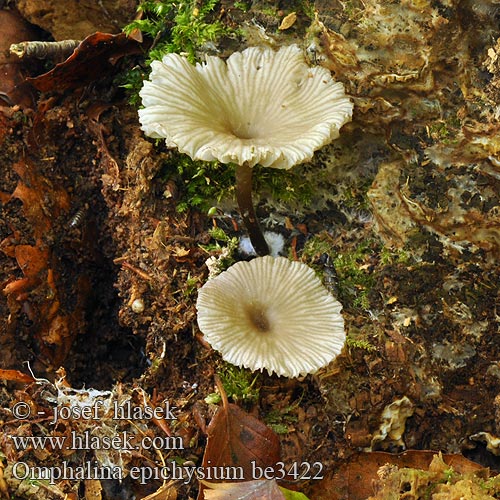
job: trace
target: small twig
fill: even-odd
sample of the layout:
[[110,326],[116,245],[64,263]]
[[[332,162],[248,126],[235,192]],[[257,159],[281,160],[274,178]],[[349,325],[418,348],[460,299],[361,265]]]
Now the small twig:
[[26,41],[10,45],[10,53],[19,57],[20,58],[57,59],[62,60],[69,56],[80,43],[78,40],[65,40],[56,42],[32,41]]
[[122,268],[125,268],[130,270],[134,272],[142,278],[147,281],[151,281],[153,278],[145,272],[138,268],[130,264],[126,261],[122,262],[121,261]]

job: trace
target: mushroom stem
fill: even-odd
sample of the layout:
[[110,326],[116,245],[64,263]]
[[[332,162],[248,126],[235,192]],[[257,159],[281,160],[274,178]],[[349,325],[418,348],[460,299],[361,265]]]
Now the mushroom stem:
[[246,162],[236,167],[236,196],[241,215],[248,232],[252,244],[256,252],[260,256],[269,255],[269,249],[262,232],[256,217],[252,201],[252,169]]

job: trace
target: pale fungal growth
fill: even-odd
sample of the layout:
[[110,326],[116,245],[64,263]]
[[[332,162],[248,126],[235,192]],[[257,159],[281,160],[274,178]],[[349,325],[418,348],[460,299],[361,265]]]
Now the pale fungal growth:
[[137,298],[132,302],[131,306],[130,306],[133,312],[139,314],[145,311],[145,306],[144,302],[141,298]]
[[258,257],[249,262],[239,262],[208,282],[199,290],[197,302],[198,324],[206,339],[215,350],[219,351],[226,361],[255,371],[264,369],[281,376],[294,377],[315,372],[332,361],[340,353],[345,341],[344,322],[340,313],[342,306],[322,285],[312,269],[300,262],[290,261],[284,257]]
[[[263,234],[269,249],[269,255],[275,257],[279,255],[284,249],[285,243],[285,239],[281,234],[274,232],[269,231],[265,231]],[[246,256],[256,256],[255,250],[251,242],[250,238],[246,237],[242,237],[239,242],[238,248],[240,253]]]
[[146,81],[140,93],[144,108],[138,111],[142,129],[148,136],[166,139],[167,145],[189,155],[192,159],[236,164],[236,194],[241,213],[254,247],[260,256],[268,253],[267,245],[256,220],[251,198],[252,167],[259,164],[265,167],[288,169],[297,164],[311,159],[315,151],[339,136],[339,129],[352,117],[352,104],[344,92],[343,85],[333,80],[329,71],[322,67],[309,67],[299,46],[291,45],[276,51],[266,47],[253,47],[234,53],[225,61],[217,57],[208,57],[205,63],[194,66],[184,57],[177,54],[166,54],[161,61],[153,61],[150,81]]

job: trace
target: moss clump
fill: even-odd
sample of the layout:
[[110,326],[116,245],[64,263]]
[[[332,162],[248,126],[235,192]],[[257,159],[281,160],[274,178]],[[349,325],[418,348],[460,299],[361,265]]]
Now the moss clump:
[[298,422],[298,419],[294,411],[296,407],[295,405],[291,406],[288,406],[280,410],[271,410],[264,418],[265,423],[275,432],[278,434],[286,434],[290,432],[290,426],[293,424]]
[[407,264],[410,260],[410,256],[409,252],[403,249],[397,249],[393,250],[386,248],[388,247],[383,247],[380,252],[379,256],[381,265],[400,264]]
[[145,67],[136,67],[119,78],[119,83],[130,92],[130,104],[137,105],[141,104],[138,93],[147,74],[152,61],[161,59],[167,53],[183,53],[193,63],[198,60],[198,51],[207,45],[218,41],[221,37],[235,35],[235,31],[227,27],[218,20],[210,19],[210,18],[219,0],[190,0],[186,2],[177,2],[173,0],[144,0],[138,5],[138,10],[141,14],[141,19],[135,20],[123,28],[124,32],[129,35],[136,30],[141,31],[143,35],[152,39],[152,44],[146,56]]
[[237,237],[229,237],[220,227],[214,227],[207,232],[215,243],[210,243],[206,245],[200,245],[206,252],[212,254],[211,258],[206,261],[207,267],[209,266],[210,276],[216,275],[228,269],[235,261],[234,255],[239,245],[239,241]]
[[318,256],[323,256],[322,260],[328,264],[314,266],[321,276],[325,285],[334,292],[341,303],[347,306],[369,310],[370,306],[368,297],[368,293],[375,283],[375,276],[370,261],[372,257],[379,249],[373,240],[367,240],[360,243],[354,248],[345,252],[338,252],[330,242],[331,238],[327,233],[321,233],[306,242],[303,252],[303,259],[307,260],[314,259],[318,260]]
[[[196,209],[205,213],[222,200],[234,199],[235,167],[232,163],[227,165],[215,161],[211,162],[197,161],[179,153],[173,153],[164,163],[159,176],[164,182],[173,181],[179,188],[179,194],[180,198],[177,204],[177,210],[183,213],[189,209]],[[284,203],[294,202],[304,204],[310,200],[312,193],[311,184],[305,182],[301,176],[292,171],[285,171],[257,166],[254,169],[254,191],[258,193],[268,193],[273,199],[277,199]]]
[[257,165],[254,169],[254,190],[256,193],[269,194],[273,200],[278,200],[282,203],[297,203],[303,205],[309,204],[312,198],[314,191],[313,184],[301,174],[299,169],[295,168],[288,170],[283,170],[271,168],[267,168]]
[[351,307],[370,311],[373,304],[370,304],[370,293],[376,284],[378,275],[384,267],[396,264],[408,265],[412,259],[408,251],[396,249],[392,250],[384,247],[374,239],[366,239],[340,251],[337,248],[337,244],[333,237],[325,231],[311,238],[305,243],[302,255],[302,260],[314,268],[325,286],[332,292],[345,307]]
[[339,296],[346,301],[352,302],[352,306],[368,310],[370,307],[368,296],[369,291],[375,285],[375,275],[370,271],[369,259],[373,252],[372,242],[368,240],[357,246],[352,252],[346,253],[338,253],[334,256],[333,263],[339,277]]
[[458,135],[461,129],[461,122],[456,116],[452,116],[444,120],[438,120],[427,127],[427,133],[430,138],[437,142],[441,142],[446,145],[455,144],[458,142]]
[[240,402],[244,404],[253,404],[259,399],[259,386],[258,381],[260,377],[260,374],[254,375],[249,369],[239,368],[229,363],[224,363],[218,372],[220,378],[227,396],[236,402]]
[[370,343],[368,340],[360,338],[355,338],[351,335],[347,335],[346,340],[346,345],[351,349],[358,349],[363,350],[367,352],[372,352],[377,350],[377,347]]
[[128,34],[137,29],[154,40],[153,45],[148,54],[148,61],[161,59],[165,53],[185,53],[189,60],[194,63],[197,59],[196,52],[205,44],[217,41],[221,36],[230,34],[230,30],[218,20],[210,22],[208,19],[219,0],[213,0],[178,2],[171,0],[145,0],[140,3],[138,10],[142,14],[142,18],[134,21],[124,28],[124,32]]
[[250,8],[251,7],[250,2],[244,1],[237,1],[233,3],[233,7],[242,11],[243,12],[247,12]]
[[170,159],[165,162],[160,175],[165,181],[174,180],[180,189],[180,198],[177,204],[177,211],[183,212],[194,208],[206,213],[214,204],[224,199],[233,197],[234,191],[235,173],[233,167],[221,164],[216,161],[212,162],[194,161],[186,155],[174,153]]

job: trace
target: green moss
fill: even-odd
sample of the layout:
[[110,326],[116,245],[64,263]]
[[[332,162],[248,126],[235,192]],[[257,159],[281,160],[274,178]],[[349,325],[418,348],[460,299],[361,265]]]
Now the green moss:
[[200,281],[198,277],[191,277],[190,273],[188,273],[188,275],[184,285],[185,285],[183,292],[184,296],[187,298],[193,295],[193,293],[197,290],[199,281]]
[[295,404],[286,407],[280,410],[271,410],[264,418],[265,423],[273,430],[278,434],[287,434],[290,430],[290,425],[298,421],[294,411],[297,405]]
[[368,262],[370,258],[377,250],[372,241],[368,240],[358,245],[354,250],[335,254],[333,260],[335,269],[339,278],[339,300],[343,303],[352,303],[353,306],[368,310],[370,307],[368,296],[369,291],[375,285],[375,276],[371,270]]
[[317,258],[322,254],[326,254],[330,255],[332,251],[332,243],[329,235],[325,233],[322,233],[318,235],[311,238],[305,243],[304,248],[302,253],[303,257],[307,260],[313,260]]
[[288,425],[281,423],[268,423],[267,425],[277,434],[281,435],[286,434],[290,431]]
[[247,12],[250,8],[250,3],[246,1],[237,1],[233,3],[233,7],[237,9],[239,9],[244,12]]
[[279,169],[267,168],[257,165],[254,169],[254,192],[268,194],[274,199],[279,200],[283,203],[298,203],[302,205],[308,204],[312,198],[314,189],[312,183],[309,181],[295,169],[283,170]]
[[215,240],[217,241],[226,243],[230,241],[231,239],[224,231],[224,230],[218,227],[214,227],[209,230],[209,232],[210,236]]
[[218,20],[209,20],[210,16],[219,0],[191,0],[179,3],[174,0],[143,0],[139,5],[138,10],[142,15],[141,19],[135,20],[123,28],[124,33],[129,34],[136,30],[141,31],[143,35],[153,40],[151,47],[146,55],[145,68],[137,67],[127,72],[118,82],[129,91],[131,104],[136,105],[140,104],[138,93],[147,74],[152,61],[161,59],[167,53],[184,53],[189,60],[193,63],[197,61],[197,52],[208,43],[214,43],[223,36],[236,35],[235,30],[231,30]]
[[350,335],[347,335],[346,339],[346,343],[349,348],[352,348],[364,350],[368,352],[372,352],[376,350],[377,348],[368,341],[365,339],[357,339]]
[[213,204],[224,198],[232,198],[234,193],[235,171],[231,165],[224,165],[217,162],[207,162],[190,160],[189,156],[173,152],[163,164],[159,177],[163,182],[174,181],[179,189],[179,200],[177,204],[177,211],[183,212],[194,208],[206,213],[212,208]]
[[480,481],[480,485],[482,489],[489,491],[496,492],[500,492],[500,475],[498,475],[488,479]]
[[363,13],[364,7],[363,3],[356,0],[348,0],[343,3],[343,14],[349,19],[355,21],[359,20]]
[[146,0],[139,5],[138,9],[142,14],[142,19],[134,21],[124,28],[124,32],[128,34],[137,29],[154,40],[153,45],[148,55],[149,60],[161,59],[165,53],[180,52],[186,53],[189,60],[194,63],[197,59],[196,51],[208,42],[214,42],[223,35],[229,34],[230,30],[219,21],[208,22],[208,16],[214,9],[218,2],[217,0],[206,0],[198,2],[193,0],[179,3],[172,0],[164,0],[160,1]]
[[342,304],[366,310],[370,309],[370,304],[368,293],[375,283],[375,277],[369,264],[370,258],[380,250],[375,241],[367,240],[346,251],[338,252],[333,245],[331,236],[326,233],[321,233],[306,242],[303,253],[304,260],[317,261],[320,256],[328,256],[330,271],[324,265],[312,264],[313,268],[319,273],[325,285],[330,288],[325,281],[331,280],[332,276],[326,276],[325,270],[334,275],[336,292],[337,297]]
[[386,466],[387,472],[378,482],[375,486],[376,494],[370,498],[374,500],[384,500],[404,498],[410,498],[416,500],[428,500],[432,498],[467,498],[467,500],[492,500],[499,497],[499,476],[485,480],[484,476],[490,472],[486,469],[459,473],[443,461],[441,454],[434,456],[428,471],[410,468],[399,468],[395,466]]
[[199,245],[208,253],[217,255],[217,262],[214,267],[220,272],[224,271],[234,264],[235,261],[234,254],[239,245],[239,241],[237,237],[229,237],[220,227],[215,227],[209,230],[209,234],[215,242],[207,245]]
[[229,363],[225,363],[218,372],[220,378],[227,396],[236,402],[249,403],[255,403],[259,397],[259,384],[256,382],[260,379],[260,374],[255,375],[249,370],[243,368],[239,368]]
[[215,392],[207,395],[204,399],[204,401],[208,404],[219,404],[222,400],[221,396],[219,393],[215,393]]
[[[222,200],[234,199],[235,166],[231,164],[225,165],[216,161],[212,162],[194,161],[187,156],[179,153],[174,153],[165,161],[159,176],[165,182],[172,180],[179,186],[179,200],[176,207],[179,212],[184,212],[191,208],[207,213],[218,203]],[[303,204],[308,203],[312,195],[312,184],[305,182],[303,177],[293,171],[272,169],[255,166],[254,171],[254,192],[259,192],[285,203],[293,202]]]
[[267,4],[269,5],[259,5],[259,6],[256,10],[261,13],[267,16],[272,17],[278,18],[279,17],[277,3],[276,5],[272,4]]
[[456,144],[458,141],[458,134],[461,128],[461,123],[459,119],[455,116],[451,116],[444,120],[440,120],[433,123],[428,127],[428,134],[433,140],[447,144]]
[[408,251],[401,249],[392,250],[383,246],[377,241],[370,239],[357,243],[350,247],[344,246],[342,251],[337,250],[337,243],[329,233],[322,232],[309,239],[305,244],[302,253],[302,260],[315,270],[325,286],[333,292],[344,306],[362,309],[366,311],[371,310],[370,297],[370,292],[376,284],[377,275],[385,266],[396,264],[408,265],[412,260],[411,255]]
[[314,1],[305,0],[301,0],[300,2],[300,6],[301,10],[311,21],[314,20],[316,11]]
[[367,194],[368,191],[371,186],[372,180],[368,180],[361,182],[355,186],[348,186],[342,193],[342,202],[343,206],[348,208],[352,210],[363,211],[370,211],[370,202],[368,201]]
[[406,250],[400,249],[393,250],[386,248],[388,247],[383,247],[379,255],[381,265],[397,264],[395,263],[407,264],[411,259],[410,254]]

